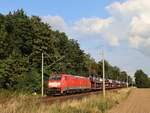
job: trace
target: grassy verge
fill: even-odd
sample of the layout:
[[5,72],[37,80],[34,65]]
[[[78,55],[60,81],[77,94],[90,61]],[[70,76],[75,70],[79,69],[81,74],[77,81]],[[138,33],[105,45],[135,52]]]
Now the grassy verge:
[[109,109],[118,104],[119,104],[119,102],[126,98],[129,94],[131,90],[131,88],[127,88],[129,89],[123,89],[112,91],[110,91],[106,92],[106,98],[104,99],[101,94],[99,95],[92,95],[88,97],[86,97],[80,100],[71,100],[61,103],[57,102],[54,104],[50,105],[44,104],[46,103],[38,104],[40,101],[39,96],[29,96],[28,94],[24,94],[10,93],[6,92],[0,93],[0,112],[3,113],[104,113]]

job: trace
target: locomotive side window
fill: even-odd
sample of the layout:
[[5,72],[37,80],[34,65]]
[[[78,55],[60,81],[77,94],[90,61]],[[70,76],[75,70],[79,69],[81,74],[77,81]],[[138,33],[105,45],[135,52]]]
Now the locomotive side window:
[[52,76],[48,79],[51,80],[61,80],[61,76],[57,75],[53,76]]

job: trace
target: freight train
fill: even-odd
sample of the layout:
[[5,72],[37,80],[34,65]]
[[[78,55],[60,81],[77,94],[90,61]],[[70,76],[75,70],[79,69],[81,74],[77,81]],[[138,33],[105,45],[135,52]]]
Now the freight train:
[[[47,95],[60,95],[76,93],[86,92],[91,91],[95,91],[102,90],[103,84],[103,83],[102,79],[93,77],[73,76],[75,75],[65,74],[58,74],[51,76],[48,81],[48,84]],[[108,79],[106,80],[105,81],[105,85],[106,89],[110,89],[121,88],[126,86],[125,82],[122,82]]]

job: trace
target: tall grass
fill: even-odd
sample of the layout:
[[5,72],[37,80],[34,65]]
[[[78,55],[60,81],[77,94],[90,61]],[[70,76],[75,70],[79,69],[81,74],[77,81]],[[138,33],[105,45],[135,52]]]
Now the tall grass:
[[106,98],[104,99],[101,94],[99,95],[92,95],[88,97],[86,97],[80,100],[69,100],[65,102],[61,103],[57,102],[51,105],[39,102],[41,101],[41,100],[39,96],[35,96],[27,94],[10,93],[4,91],[0,93],[0,113],[104,113],[109,109],[118,104],[119,104],[120,101],[126,98],[129,94],[131,90],[130,88],[126,89],[123,89],[114,91],[110,91],[106,92]]

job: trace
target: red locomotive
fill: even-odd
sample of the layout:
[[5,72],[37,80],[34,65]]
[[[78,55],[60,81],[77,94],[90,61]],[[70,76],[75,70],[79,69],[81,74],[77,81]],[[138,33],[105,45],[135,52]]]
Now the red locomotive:
[[85,77],[77,76],[75,76],[67,74],[60,74],[62,75],[57,75],[50,77],[49,81],[48,82],[48,92],[51,93],[55,93],[57,94],[62,93],[60,94],[66,93],[70,93],[83,91],[90,90],[91,88],[91,83],[89,79]]
[[[48,81],[48,87],[47,94],[61,94],[74,93],[90,91],[102,90],[102,81],[103,83],[102,79],[95,78],[91,77],[88,77],[76,76],[68,74],[56,74],[52,76],[51,76]],[[111,89],[124,87],[125,85],[125,83],[113,80],[106,80],[105,83],[106,89]]]

